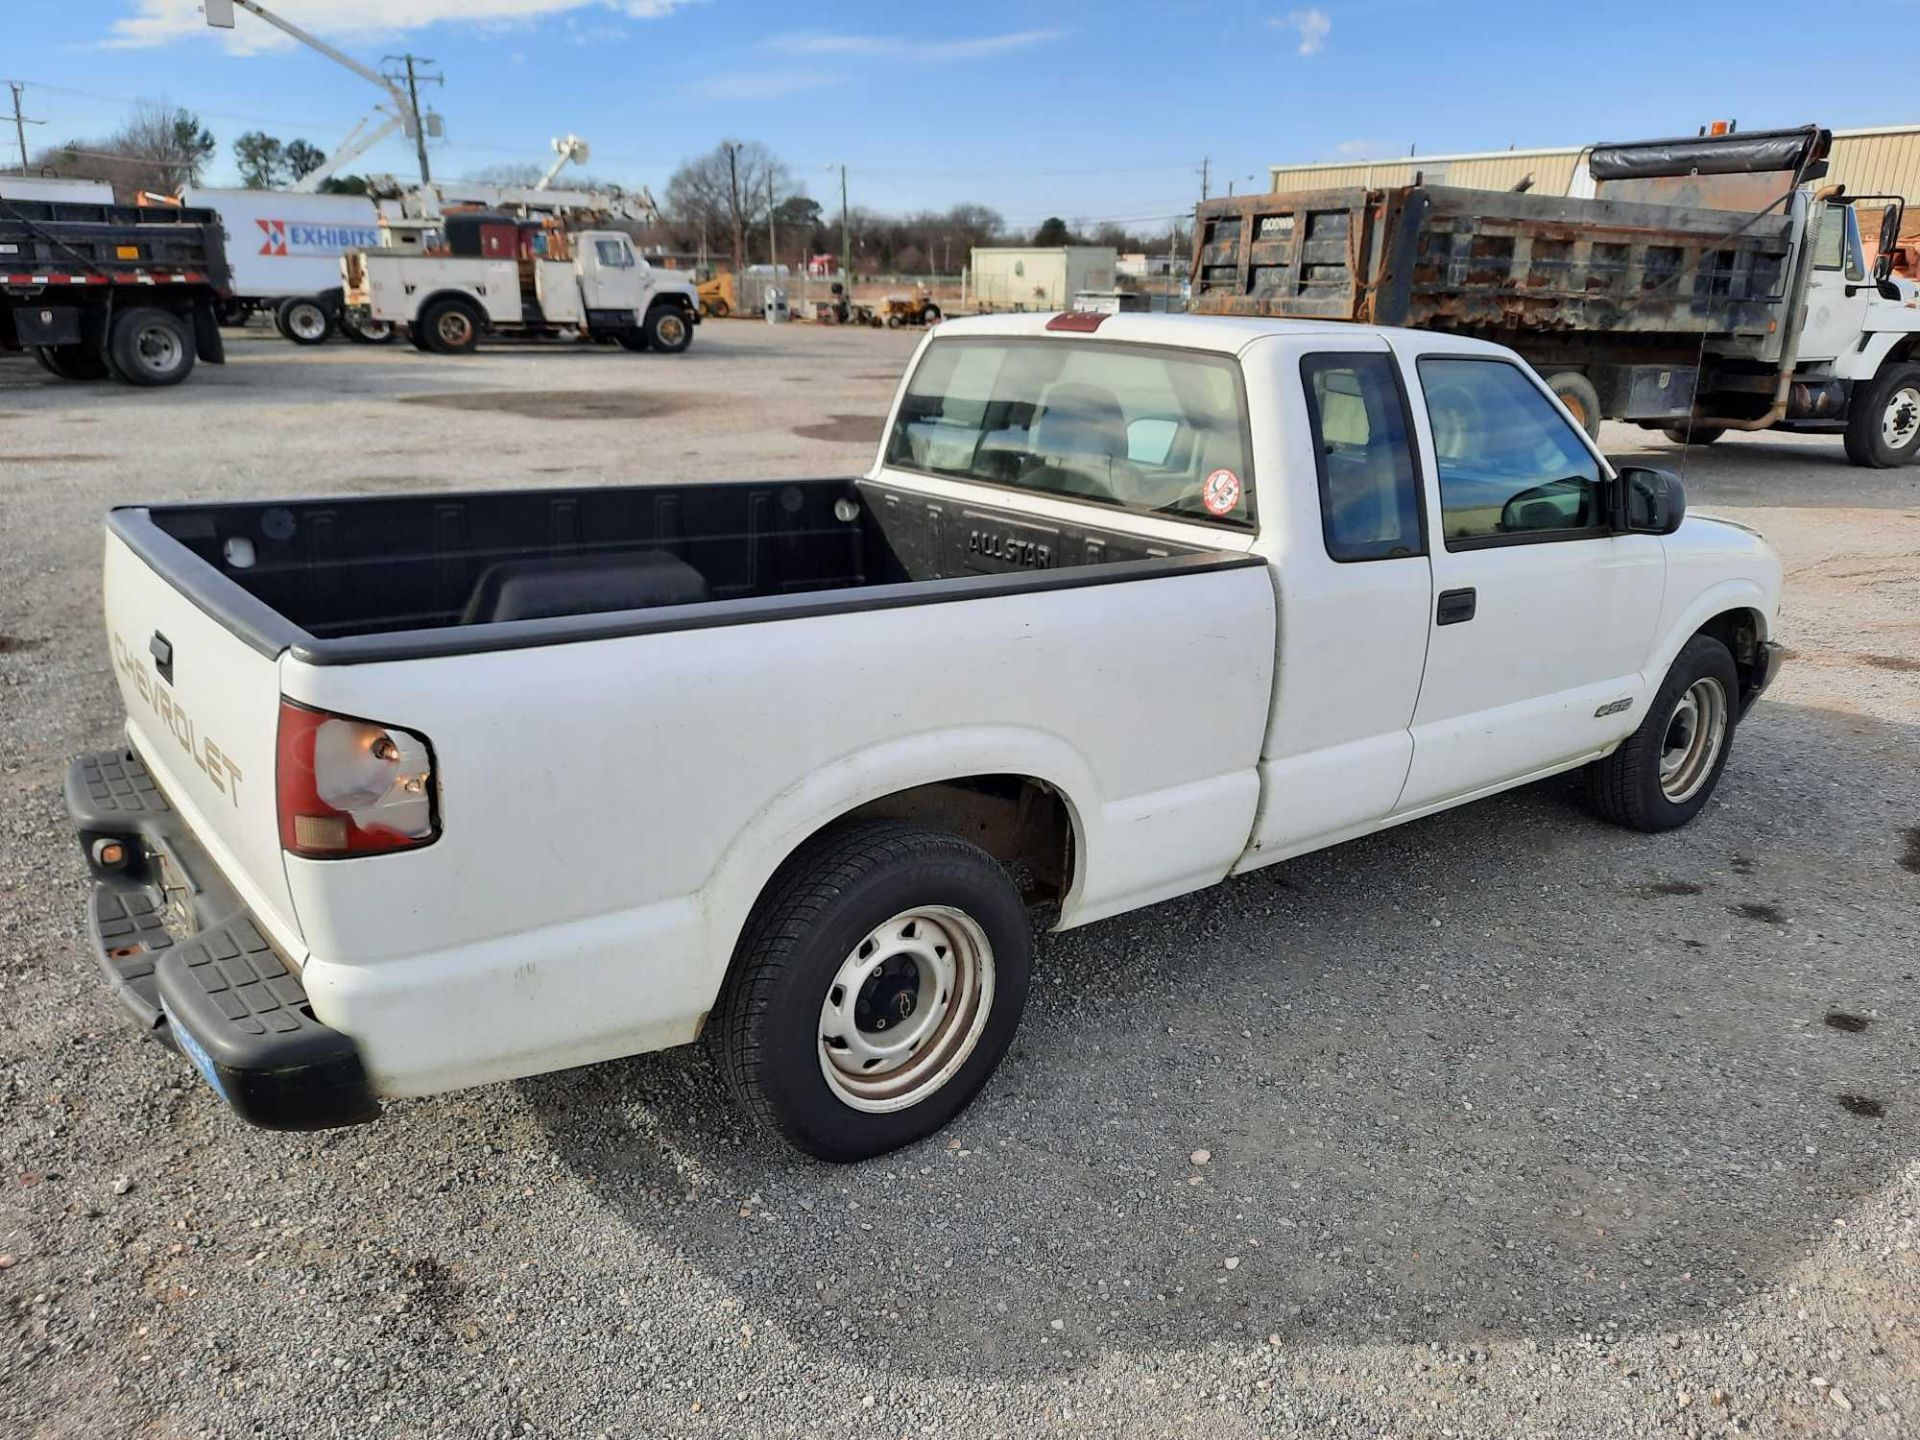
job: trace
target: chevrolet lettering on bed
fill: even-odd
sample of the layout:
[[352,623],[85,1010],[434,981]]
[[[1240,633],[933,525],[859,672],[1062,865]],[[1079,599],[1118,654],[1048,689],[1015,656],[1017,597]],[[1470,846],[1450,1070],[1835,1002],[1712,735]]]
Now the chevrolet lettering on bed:
[[[268,1127],[319,1127],[375,1119],[383,1097],[430,1094],[701,1041],[749,1113],[813,1156],[858,1161],[915,1141],[955,1118],[1008,1054],[1029,985],[1033,913],[1058,929],[1082,926],[1547,776],[1580,769],[1599,814],[1639,832],[1679,827],[1711,801],[1743,716],[1774,676],[1780,562],[1753,532],[1690,513],[1676,478],[1606,461],[1536,373],[1505,348],[1472,339],[1323,321],[1114,314],[1091,326],[1020,314],[944,323],[918,347],[871,466],[859,477],[126,506],[107,516],[104,593],[127,741],[74,762],[66,797],[95,879],[91,930],[98,961],[129,1013],[185,1051],[236,1113]],[[176,873],[190,922],[169,935],[148,924]]]

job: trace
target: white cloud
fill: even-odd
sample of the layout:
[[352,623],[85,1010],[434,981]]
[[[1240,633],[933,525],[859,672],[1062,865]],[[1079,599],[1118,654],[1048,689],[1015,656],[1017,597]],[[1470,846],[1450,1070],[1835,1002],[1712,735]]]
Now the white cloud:
[[957,39],[915,39],[906,37],[825,32],[795,32],[772,36],[763,45],[790,55],[820,57],[839,56],[865,58],[899,57],[925,61],[977,59],[1043,44],[1058,38],[1061,32],[1050,28]]
[[1371,155],[1377,148],[1374,142],[1363,139],[1350,139],[1338,143],[1334,148],[1334,153],[1341,158],[1359,158]]
[[1268,23],[1274,28],[1294,30],[1299,36],[1297,53],[1305,57],[1323,52],[1326,38],[1332,27],[1332,21],[1327,12],[1317,7],[1290,11],[1284,19],[1275,19]]
[[[302,0],[287,16],[303,28],[324,36],[401,33],[445,22],[501,27],[579,11],[610,11],[634,19],[663,19],[704,0]],[[200,0],[132,0],[132,14],[113,23],[108,46],[134,48],[162,45],[206,30]],[[234,29],[225,33],[229,47],[242,53],[281,48],[294,43],[260,19],[241,11]]]
[[699,81],[689,87],[691,93],[702,98],[728,100],[765,100],[832,87],[843,83],[847,77],[809,68],[784,69],[764,67],[759,69],[718,74]]

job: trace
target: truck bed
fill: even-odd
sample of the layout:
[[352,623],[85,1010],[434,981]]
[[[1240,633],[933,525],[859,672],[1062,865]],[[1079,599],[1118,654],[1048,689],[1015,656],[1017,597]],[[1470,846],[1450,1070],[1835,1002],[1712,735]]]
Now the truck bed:
[[1789,274],[1792,224],[1785,214],[1419,185],[1382,189],[1342,188],[1205,201],[1196,216],[1194,313],[1325,318],[1467,333],[1514,342],[1540,333],[1741,338],[1762,347],[1780,317]]
[[871,481],[819,480],[484,492],[119,509],[109,528],[196,605],[264,655],[291,652],[311,664],[342,664],[455,654],[1086,585],[1260,562],[1246,555],[1141,538],[1089,524],[1039,523],[1030,515],[907,493]]
[[182,277],[224,289],[229,280],[220,216],[205,209],[85,204],[62,201],[0,199],[0,284],[45,283],[46,277],[70,278],[81,283],[148,283]]

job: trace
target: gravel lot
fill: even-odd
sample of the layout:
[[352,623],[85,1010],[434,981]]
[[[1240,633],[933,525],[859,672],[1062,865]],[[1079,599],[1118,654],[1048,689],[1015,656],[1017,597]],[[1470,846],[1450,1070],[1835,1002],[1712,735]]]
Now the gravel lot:
[[[0,1304],[0,1434],[30,1436],[743,1436],[1916,1434],[1920,1412],[1920,471],[1853,471],[1833,441],[1737,436],[1690,458],[1693,503],[1764,528],[1788,565],[1784,634],[1797,656],[1745,727],[1716,802],[1685,832],[1642,838],[1590,819],[1565,780],[1535,787],[1045,942],[1025,1027],[1004,1070],[949,1136],[858,1169],[806,1163],[745,1129],[700,1055],[682,1051],[392,1107],[378,1126],[299,1138],[243,1129],[184,1065],[125,1024],[83,950],[84,871],[59,799],[66,757],[114,743],[119,717],[98,622],[99,515],[122,500],[848,472],[864,467],[912,335],[710,323],[686,357],[510,350],[452,362],[400,348],[299,350],[259,332],[173,393],[59,384],[0,357]],[[1675,466],[1679,452],[1621,428],[1610,445]]]

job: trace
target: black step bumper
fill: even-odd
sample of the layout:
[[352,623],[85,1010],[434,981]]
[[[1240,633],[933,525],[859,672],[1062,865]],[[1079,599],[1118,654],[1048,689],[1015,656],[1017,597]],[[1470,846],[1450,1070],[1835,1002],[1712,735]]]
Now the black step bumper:
[[247,908],[155,784],[138,755],[129,750],[81,756],[69,765],[66,802],[96,884],[89,902],[89,934],[94,953],[117,999],[143,1027],[190,1059],[212,1087],[244,1120],[269,1129],[308,1130],[364,1123],[377,1117],[380,1108],[352,1040],[314,1019],[298,976],[269,942]]

